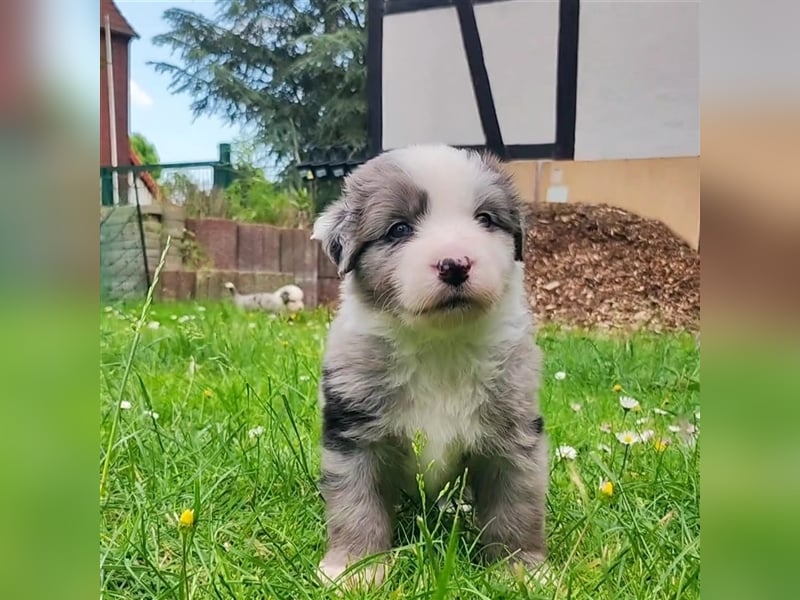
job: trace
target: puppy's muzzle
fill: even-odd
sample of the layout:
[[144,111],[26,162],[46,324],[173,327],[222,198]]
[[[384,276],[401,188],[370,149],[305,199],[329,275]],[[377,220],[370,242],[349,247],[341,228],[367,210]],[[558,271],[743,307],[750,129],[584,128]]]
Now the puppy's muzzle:
[[459,259],[448,258],[442,259],[436,266],[438,272],[438,276],[441,281],[452,286],[458,286],[464,283],[469,277],[469,273],[472,263],[468,257],[458,258]]

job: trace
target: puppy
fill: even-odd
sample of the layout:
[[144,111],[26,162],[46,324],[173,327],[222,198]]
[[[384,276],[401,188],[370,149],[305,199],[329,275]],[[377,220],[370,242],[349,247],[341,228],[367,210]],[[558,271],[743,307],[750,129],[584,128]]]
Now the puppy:
[[304,296],[302,289],[295,285],[287,285],[280,288],[273,293],[239,294],[232,282],[225,282],[225,287],[230,291],[234,304],[241,309],[250,311],[261,310],[272,313],[284,313],[295,314],[303,310],[304,306],[303,300]]
[[[391,549],[394,506],[402,493],[417,495],[417,465],[422,465],[426,493],[434,499],[446,483],[466,472],[486,557],[493,560],[513,554],[513,560],[532,567],[545,560],[545,498],[548,481],[547,444],[537,399],[541,357],[534,341],[534,328],[523,284],[521,205],[511,180],[494,158],[445,146],[416,146],[384,153],[362,165],[345,181],[343,195],[317,219],[312,237],[318,239],[342,276],[340,308],[330,327],[319,392],[322,416],[321,491],[326,503],[328,547],[319,569],[323,581],[335,580],[353,561]],[[425,441],[418,458],[412,450],[412,441],[419,432]],[[368,573],[373,583],[382,581],[384,566]]]

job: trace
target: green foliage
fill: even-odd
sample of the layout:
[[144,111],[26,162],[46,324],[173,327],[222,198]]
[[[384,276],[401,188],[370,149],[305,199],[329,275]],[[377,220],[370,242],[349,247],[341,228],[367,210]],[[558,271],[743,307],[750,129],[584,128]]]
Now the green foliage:
[[[141,133],[132,133],[130,137],[130,142],[133,149],[143,164],[147,165],[160,163],[160,159],[154,144],[149,141]],[[153,178],[158,181],[161,174],[161,168],[149,171]]]
[[194,114],[218,114],[256,131],[259,144],[265,146],[277,166],[283,169],[310,149],[337,146],[363,148],[366,140],[365,58],[366,54],[365,2],[336,0],[218,0],[215,18],[208,18],[188,10],[176,8],[167,9],[163,15],[171,30],[154,38],[156,44],[169,47],[178,57],[178,61],[154,63],[156,70],[170,76],[172,91],[191,95]]

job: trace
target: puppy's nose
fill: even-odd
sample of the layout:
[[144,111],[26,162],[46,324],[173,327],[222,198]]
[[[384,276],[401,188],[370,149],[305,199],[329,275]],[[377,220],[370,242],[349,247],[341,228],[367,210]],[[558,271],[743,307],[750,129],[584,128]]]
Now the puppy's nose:
[[469,258],[466,257],[458,259],[446,258],[440,261],[437,265],[439,279],[445,283],[453,286],[457,286],[465,282],[468,278],[471,265]]

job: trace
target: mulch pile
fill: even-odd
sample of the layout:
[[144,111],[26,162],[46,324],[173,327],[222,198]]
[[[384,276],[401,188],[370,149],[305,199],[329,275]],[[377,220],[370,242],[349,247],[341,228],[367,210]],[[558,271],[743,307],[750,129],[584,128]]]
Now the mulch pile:
[[602,205],[558,204],[541,204],[532,206],[527,216],[526,265],[526,284],[534,311],[540,322],[554,322],[564,325],[607,329],[698,330],[700,314],[700,262],[698,253],[661,222],[646,219],[622,210]]

